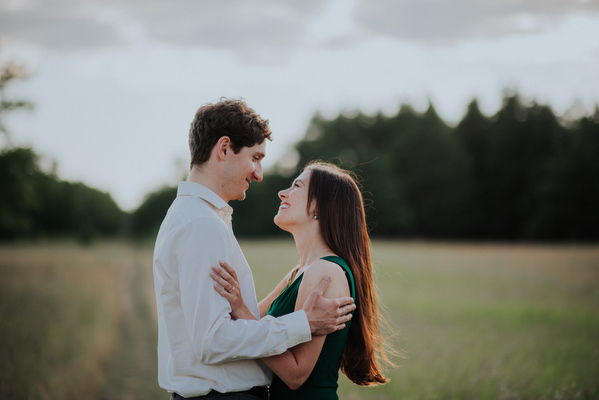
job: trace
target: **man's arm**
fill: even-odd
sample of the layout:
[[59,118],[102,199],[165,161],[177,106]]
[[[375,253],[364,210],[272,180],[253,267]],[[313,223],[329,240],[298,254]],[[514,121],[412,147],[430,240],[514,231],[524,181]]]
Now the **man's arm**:
[[[353,297],[341,297],[330,299],[324,297],[324,293],[328,290],[332,278],[328,275],[325,275],[319,284],[306,300],[303,307],[310,326],[311,333],[316,336],[325,335],[343,329],[352,316],[351,312],[356,308]],[[247,308],[241,295],[239,281],[235,270],[228,263],[220,261],[221,268],[213,267],[212,277],[218,285],[215,288],[217,292],[227,300],[233,307],[235,312],[233,314],[235,318],[251,320],[258,319]]]
[[210,276],[211,267],[220,259],[230,259],[233,251],[228,228],[218,220],[204,219],[202,221],[188,225],[180,235],[173,256],[177,258],[179,274],[178,279],[180,292],[181,306],[184,315],[185,327],[178,327],[174,329],[186,329],[197,359],[206,364],[213,364],[244,359],[262,358],[282,353],[288,348],[311,339],[310,329],[304,312],[294,313],[280,318],[266,317],[259,321],[232,320],[230,316],[231,309],[229,303],[213,290],[213,282]]
[[[343,271],[331,263],[322,261],[322,265],[310,268],[306,271],[297,297],[296,310],[300,310],[306,306],[308,297],[313,296],[315,307],[307,306],[322,324],[325,331],[329,331],[331,322],[339,329],[345,326],[343,321],[347,318],[343,314],[339,317],[335,316],[336,302],[318,306],[321,295],[336,296],[340,299],[352,300],[351,298],[342,296],[349,294],[349,287]],[[311,341],[296,346],[279,355],[268,357],[263,359],[267,366],[293,390],[302,385],[311,373],[317,361],[326,337],[325,335],[314,336]],[[213,267],[212,276],[216,283],[215,290],[228,300],[233,309],[232,315],[238,319],[257,319],[255,315],[248,310],[240,294],[239,283],[236,272],[231,266],[221,261],[221,268]],[[336,277],[333,281],[328,273]],[[348,309],[356,308],[351,304]]]

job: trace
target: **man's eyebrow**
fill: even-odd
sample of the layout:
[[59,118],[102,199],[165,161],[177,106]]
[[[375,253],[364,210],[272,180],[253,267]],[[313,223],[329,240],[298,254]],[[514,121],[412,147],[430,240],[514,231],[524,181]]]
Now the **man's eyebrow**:
[[255,156],[259,156],[259,157],[263,158],[265,157],[265,153],[263,152],[258,152],[254,153]]

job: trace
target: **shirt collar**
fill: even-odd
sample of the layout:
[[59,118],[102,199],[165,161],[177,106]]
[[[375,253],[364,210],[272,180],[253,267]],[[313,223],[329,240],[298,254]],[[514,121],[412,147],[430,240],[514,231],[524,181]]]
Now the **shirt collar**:
[[193,196],[201,198],[225,215],[230,215],[233,213],[233,209],[221,198],[214,192],[203,185],[198,183],[187,181],[183,181],[178,184],[177,196]]

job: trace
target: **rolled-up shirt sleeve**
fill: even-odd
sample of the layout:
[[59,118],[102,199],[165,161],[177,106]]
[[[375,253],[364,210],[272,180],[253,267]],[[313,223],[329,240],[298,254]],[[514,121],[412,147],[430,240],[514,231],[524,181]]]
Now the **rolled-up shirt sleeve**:
[[[277,318],[267,316],[258,321],[242,320],[232,320],[230,316],[231,308],[228,302],[213,287],[215,283],[210,276],[212,266],[218,265],[219,260],[224,260],[237,268],[232,259],[236,242],[231,240],[232,233],[224,222],[214,218],[200,218],[184,225],[172,247],[172,257],[176,257],[181,306],[185,325],[196,359],[205,364],[215,364],[245,359],[255,359],[280,354],[290,347],[311,340],[309,323],[304,312],[300,311]],[[247,305],[256,303],[252,277],[248,269],[248,274],[239,274],[242,294]]]

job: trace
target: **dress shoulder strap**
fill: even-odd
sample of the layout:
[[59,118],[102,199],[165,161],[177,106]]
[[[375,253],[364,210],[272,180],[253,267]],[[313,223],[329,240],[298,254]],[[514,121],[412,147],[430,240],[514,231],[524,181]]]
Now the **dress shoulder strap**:
[[355,286],[353,274],[351,270],[345,261],[341,257],[335,256],[327,256],[320,258],[337,264],[343,268],[346,273],[349,285],[350,285],[351,297],[355,299]]

